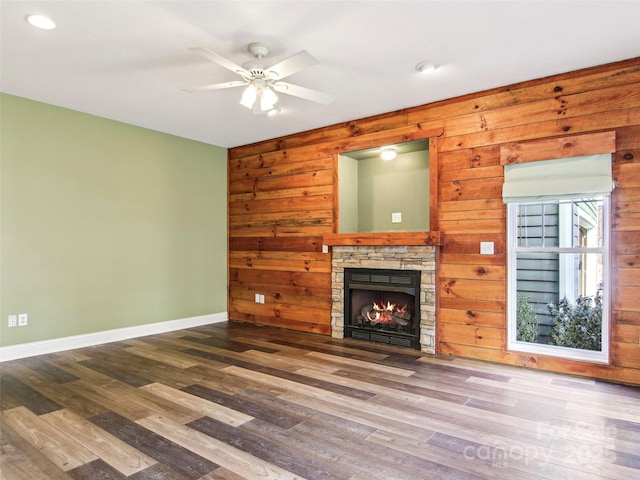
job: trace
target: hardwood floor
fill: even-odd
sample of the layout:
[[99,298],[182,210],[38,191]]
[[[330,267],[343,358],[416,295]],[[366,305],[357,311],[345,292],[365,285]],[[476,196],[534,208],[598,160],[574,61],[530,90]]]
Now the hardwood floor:
[[433,479],[628,479],[640,477],[640,388],[460,359],[431,357],[411,350],[239,323],[222,323],[104,345],[1,363],[1,478],[13,480],[58,479],[200,479],[204,480],[271,479],[349,479],[354,480]]

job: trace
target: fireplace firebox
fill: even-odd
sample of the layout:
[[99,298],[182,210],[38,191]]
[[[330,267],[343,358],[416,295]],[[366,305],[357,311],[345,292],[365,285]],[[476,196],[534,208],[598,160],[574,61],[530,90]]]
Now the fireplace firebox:
[[344,268],[345,312],[344,336],[352,338],[419,349],[420,319],[420,271],[349,268]]

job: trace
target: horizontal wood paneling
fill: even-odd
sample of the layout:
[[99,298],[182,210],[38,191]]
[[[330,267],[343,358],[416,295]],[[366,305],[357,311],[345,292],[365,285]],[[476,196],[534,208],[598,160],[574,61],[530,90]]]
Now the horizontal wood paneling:
[[[457,136],[448,136],[444,138],[440,146],[442,151],[449,151],[461,148],[472,148],[510,143],[517,141],[527,141],[562,135],[584,133],[621,128],[633,124],[640,124],[640,108],[635,108],[610,112],[602,112],[596,115],[588,115],[550,120],[533,125],[529,124],[506,127],[494,130],[484,131]],[[528,111],[522,111],[523,118],[527,117]]]
[[640,285],[632,286],[626,286],[616,285],[612,294],[612,301],[614,310],[623,310],[640,311]]
[[[447,246],[445,255],[450,253],[459,255],[464,254],[479,254],[480,250],[480,239],[479,235],[483,232],[479,232],[475,233],[453,234],[445,234],[444,236],[443,245]],[[505,247],[506,237],[503,235],[498,236],[493,234],[487,237],[483,237],[483,240],[489,240],[494,242],[494,254],[499,255],[504,255],[506,252]],[[487,262],[492,261],[487,257]]]
[[439,341],[445,343],[450,343],[470,345],[499,350],[505,349],[505,328],[495,328],[473,325],[451,324],[446,329],[442,329],[440,333]]
[[447,263],[440,266],[440,277],[445,278],[497,280],[503,281],[506,277],[506,268],[502,265],[492,266],[494,265],[464,264]]
[[616,275],[613,281],[614,285],[621,286],[640,286],[640,270],[636,268],[618,268],[616,271]]
[[305,188],[310,186],[327,185],[331,184],[333,172],[330,170],[318,170],[320,171],[298,173],[287,175],[270,175],[266,172],[261,171],[255,174],[250,178],[242,180],[238,180],[230,183],[229,193],[232,195],[236,193],[241,193],[299,188]]
[[237,283],[241,285],[264,284],[271,284],[281,286],[286,286],[308,288],[323,288],[327,286],[327,282],[330,278],[330,273],[315,273],[279,270],[264,270],[241,268],[230,268],[230,275],[232,284]]
[[[231,149],[229,153],[229,307],[230,318],[302,330],[330,332],[330,319],[331,281],[328,269],[331,254],[321,254],[323,244],[337,239],[336,153],[420,138],[431,137],[431,162],[436,173],[431,182],[431,226],[439,235],[437,306],[437,352],[624,381],[640,379],[640,350],[636,328],[640,323],[640,167],[640,58],[499,88]],[[612,195],[611,236],[613,293],[611,365],[607,366],[506,352],[506,210],[501,197],[503,174],[501,152],[529,159],[528,146],[541,142],[580,149],[584,138],[594,140],[593,133],[605,137],[609,151],[615,138],[613,174],[617,186]],[[479,255],[480,241],[494,242],[494,255]],[[264,306],[252,301],[255,291],[266,295]],[[386,244],[383,234],[376,240],[366,239]]]
[[[441,277],[440,281],[439,290],[441,301],[448,298],[459,299],[461,298],[474,300],[493,301],[500,301],[504,302],[506,299],[505,287],[504,282],[481,279],[475,280],[460,278],[451,278]],[[478,268],[483,269],[486,267],[479,267]]]
[[426,108],[417,107],[410,112],[408,118],[409,124],[445,119],[475,112],[476,113],[535,102],[557,97],[559,94],[570,95],[605,88],[629,84],[634,85],[640,82],[640,67],[634,62],[621,62],[618,67],[614,65],[601,67],[581,72],[572,72],[549,79],[541,79],[524,83],[519,85],[506,87],[483,92],[477,95],[468,95],[462,98],[439,102]]
[[324,210],[319,210],[297,211],[283,213],[275,212],[258,214],[238,215],[234,216],[229,222],[230,235],[238,234],[242,235],[243,230],[249,228],[260,228],[282,226],[320,226],[327,225],[331,226],[332,212],[331,208]]
[[501,164],[505,165],[567,157],[571,157],[607,153],[613,153],[616,149],[615,132],[601,132],[603,133],[556,138],[539,142],[532,142],[512,144],[506,145],[501,148]]
[[311,252],[309,253],[285,252],[269,252],[245,251],[243,252],[234,252],[229,254],[229,264],[231,268],[241,268],[272,269],[275,267],[283,267],[282,270],[292,271],[323,272],[327,273],[331,271],[331,265],[330,258],[327,254]]
[[621,382],[633,384],[638,384],[638,374],[636,368],[595,364],[587,362],[576,362],[554,357],[504,351],[500,351],[469,345],[442,343],[441,348],[441,353],[455,356],[471,358],[493,362],[498,362],[551,371],[560,371],[574,375],[611,379]]
[[[248,179],[264,178],[266,179],[283,176],[323,170],[332,170],[333,166],[333,160],[332,156],[315,159],[311,161],[300,161],[295,162],[288,158],[281,158],[272,156],[269,162],[265,161],[265,157],[256,158],[254,162],[248,161],[242,163],[238,162],[236,167],[233,171],[229,178],[231,182],[235,186],[236,182],[246,181]],[[304,158],[299,159],[304,160]]]
[[310,252],[322,252],[322,236],[311,236],[303,238],[286,238],[264,237],[250,237],[244,238],[230,237],[229,242],[229,248],[230,252],[247,250],[252,251],[265,251]]
[[[476,299],[447,296],[448,297],[440,296],[439,300],[441,309],[456,309],[461,310],[464,312],[477,312],[475,311],[502,313],[506,311],[504,300],[499,299],[495,300]],[[438,329],[446,330],[448,327],[448,317],[445,315],[437,316],[438,320]]]
[[617,310],[612,313],[613,320],[615,325],[622,324],[627,324],[640,325],[640,311],[627,311]]
[[439,311],[439,319],[448,323],[456,323],[473,326],[479,326],[497,328],[503,328],[505,323],[505,317],[503,313],[499,312],[492,312],[467,309],[467,310],[452,308],[441,308]]
[[320,185],[318,186],[308,186],[300,188],[265,191],[254,191],[231,195],[229,197],[229,202],[244,202],[254,200],[268,200],[289,197],[300,197],[315,196],[332,195],[333,191],[333,185]]
[[503,181],[502,177],[483,177],[485,178],[462,179],[447,181],[441,181],[439,184],[439,201],[443,202],[452,201],[476,200],[482,198],[494,198],[498,195],[501,195]]
[[243,201],[237,202],[230,202],[229,207],[229,216],[248,214],[253,214],[281,212],[283,213],[290,212],[303,212],[309,210],[325,210],[332,207],[332,198],[328,195],[309,195],[311,196],[292,197],[288,197],[266,200]]

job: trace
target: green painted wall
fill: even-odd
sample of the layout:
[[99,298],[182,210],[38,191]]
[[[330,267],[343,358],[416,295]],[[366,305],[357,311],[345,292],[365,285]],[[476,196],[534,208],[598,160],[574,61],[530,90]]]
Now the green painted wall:
[[[429,231],[429,155],[427,151],[399,154],[394,160],[386,161],[378,157],[358,161],[358,232]],[[392,216],[394,212],[401,213],[402,223],[392,223]]]
[[339,167],[338,175],[339,195],[339,223],[338,227],[340,233],[358,233],[358,161],[340,154],[338,163]]
[[[216,313],[226,312],[227,270],[227,179],[226,149],[0,93],[0,345],[5,346]],[[7,328],[8,314],[28,313],[29,326]]]

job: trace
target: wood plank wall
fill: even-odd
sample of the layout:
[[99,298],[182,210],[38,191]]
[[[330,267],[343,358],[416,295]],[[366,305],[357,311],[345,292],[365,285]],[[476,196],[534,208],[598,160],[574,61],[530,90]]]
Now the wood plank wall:
[[[330,254],[322,254],[322,236],[336,232],[337,156],[339,152],[432,136],[432,163],[437,174],[431,229],[442,232],[439,264],[437,352],[442,353],[640,384],[640,57],[607,65],[528,82],[231,149],[229,155],[229,319],[330,335],[331,295]],[[506,351],[506,209],[500,197],[504,171],[500,161],[500,147],[517,142],[537,141],[603,131],[616,133],[613,173],[618,186],[612,196],[612,239],[613,293],[611,365],[599,365],[528,354],[519,354]],[[479,241],[495,241],[495,256],[479,255]],[[264,293],[265,304],[254,303],[254,293]]]

